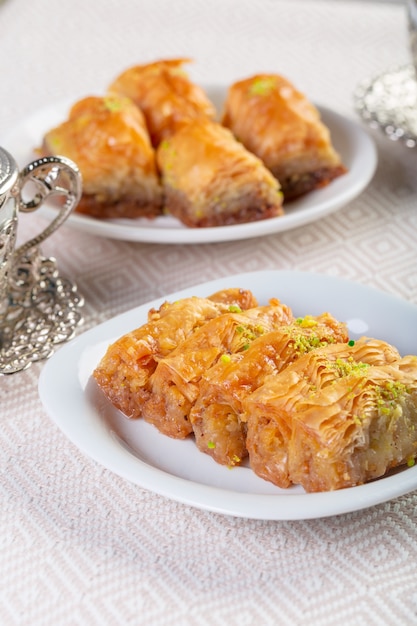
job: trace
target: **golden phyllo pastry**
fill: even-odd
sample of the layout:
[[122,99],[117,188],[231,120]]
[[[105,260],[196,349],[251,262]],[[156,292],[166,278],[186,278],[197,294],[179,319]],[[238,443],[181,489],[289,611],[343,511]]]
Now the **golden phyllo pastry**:
[[246,441],[246,423],[242,421],[242,401],[262,384],[268,375],[279,373],[289,364],[308,352],[332,343],[348,342],[348,335],[346,325],[338,321],[326,312],[318,317],[308,316],[294,320],[289,324],[262,335],[253,341],[247,351],[225,356],[203,374],[198,398],[189,415],[198,448],[210,455],[219,463],[229,466],[238,465],[247,456]]
[[417,357],[402,359],[395,348],[383,342],[364,338],[352,345],[335,344],[315,350],[301,357],[276,376],[267,376],[263,385],[247,397],[243,403],[247,430],[247,445],[252,469],[260,476],[281,487],[299,483],[308,491],[326,491],[360,484],[383,475],[391,468],[406,462],[417,454]]
[[417,457],[417,356],[401,357],[397,349],[385,341],[364,337],[356,341],[348,339],[347,325],[327,313],[317,316],[306,315],[295,319],[290,308],[273,297],[267,305],[259,306],[251,291],[234,288],[219,291],[206,298],[192,297],[164,303],[157,309],[149,309],[146,323],[111,344],[92,375],[112,405],[129,417],[142,417],[165,435],[179,439],[193,435],[198,448],[219,463],[231,467],[241,464],[247,455],[251,468],[257,475],[281,488],[299,484],[308,492],[327,491],[356,486],[386,475],[391,469],[414,464]]
[[120,218],[154,217],[162,213],[163,197],[156,166],[155,155],[142,113],[128,98],[116,96],[97,97],[89,96],[78,102],[71,108],[68,119],[45,134],[41,151],[45,154],[67,156],[78,165],[83,178],[83,193],[76,211],[100,218]]
[[164,140],[157,150],[157,161],[161,174],[165,197],[165,210],[190,227],[204,227],[221,226],[255,221],[282,215],[282,196],[278,182],[258,158],[244,148],[233,136],[231,132],[217,123],[204,119],[200,119],[189,123],[169,139]]
[[256,306],[256,300],[250,291],[231,289],[215,293],[211,298],[192,297],[179,300],[173,303],[166,302],[157,310],[152,309],[149,313],[147,323],[120,338],[110,345],[93,374],[96,381],[112,404],[130,418],[141,417],[143,403],[149,396],[149,378],[156,368],[158,360],[166,356],[187,338],[197,328],[212,318],[228,313],[231,307],[247,308]]
[[197,329],[183,342],[165,358],[160,359],[156,368],[150,379],[151,394],[143,408],[143,418],[155,425],[161,432],[175,438],[183,438],[194,432],[188,415],[198,397],[200,381],[206,370],[226,355],[246,351],[257,337],[283,324],[287,324],[293,318],[290,309],[277,301],[272,301],[269,305],[241,311],[231,312],[213,319]]
[[245,147],[259,157],[280,182],[286,202],[327,184],[347,171],[332,144],[329,130],[322,122],[318,111],[313,104],[286,79],[276,74],[260,74],[234,83],[229,89],[225,103],[222,121]]
[[[338,372],[332,389],[326,388],[317,392],[317,405],[312,397],[306,398],[295,415],[289,451],[289,473],[293,483],[301,484],[307,491],[325,491],[358,485],[382,476],[391,469],[415,460],[417,452],[417,357],[407,357],[386,366],[369,366],[363,369],[359,377],[354,373]],[[339,411],[333,408],[335,403]]]
[[110,84],[109,91],[121,94],[132,99],[145,115],[152,142],[155,147],[164,139],[171,136],[184,124],[197,117],[203,116],[214,119],[216,113],[214,105],[210,101],[202,88],[192,82],[182,67],[191,60],[182,58],[157,61],[152,63],[134,66],[126,70]]

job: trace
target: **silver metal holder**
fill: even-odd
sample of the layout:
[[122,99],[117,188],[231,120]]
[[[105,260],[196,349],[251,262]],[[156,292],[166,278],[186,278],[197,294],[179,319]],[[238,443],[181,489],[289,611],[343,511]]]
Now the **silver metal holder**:
[[373,79],[366,80],[359,84],[354,94],[355,109],[364,121],[372,128],[380,130],[392,141],[399,141],[409,148],[415,148],[417,144],[417,83],[414,65],[406,65],[381,74]]
[[[0,147],[0,374],[12,374],[27,368],[31,363],[49,357],[54,351],[56,345],[71,338],[82,319],[79,309],[84,303],[74,284],[67,279],[61,278],[54,259],[42,257],[39,246],[42,242],[60,227],[77,205],[82,192],[82,181],[78,166],[65,157],[55,156],[43,157],[29,164],[20,172],[14,158],[5,150]],[[51,198],[57,201],[56,213],[54,218],[43,231],[16,249],[16,239],[19,213],[30,213],[42,206],[43,202]]]
[[0,320],[0,374],[12,374],[27,368],[34,362],[45,359],[52,355],[57,345],[72,338],[77,327],[83,320],[80,310],[84,303],[82,296],[78,293],[76,285],[67,279],[60,277],[56,264],[55,259],[42,257],[38,248],[32,248],[29,253],[20,254],[13,267],[13,272],[9,279],[9,301],[6,313]]

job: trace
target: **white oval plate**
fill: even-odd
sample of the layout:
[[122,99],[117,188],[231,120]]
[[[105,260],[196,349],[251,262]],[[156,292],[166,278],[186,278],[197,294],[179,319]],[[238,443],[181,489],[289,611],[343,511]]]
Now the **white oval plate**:
[[[68,218],[68,223],[74,227],[89,233],[110,238],[142,242],[155,243],[191,244],[246,239],[288,230],[317,220],[345,206],[364,190],[373,176],[377,162],[377,154],[373,141],[359,125],[327,108],[319,106],[323,121],[329,127],[334,145],[348,170],[346,174],[338,178],[325,188],[313,192],[284,207],[286,212],[283,216],[260,221],[228,226],[193,229],[186,227],[173,217],[165,216],[152,220],[142,219],[133,219],[101,220],[75,213]],[[72,102],[67,101],[51,105],[33,114],[2,138],[1,145],[13,155],[21,168],[36,157],[32,150],[41,145],[44,132],[65,120]],[[220,112],[226,88],[212,87],[205,90]],[[54,214],[55,208],[46,206],[39,210],[50,219]]]
[[[87,455],[118,475],[145,488],[180,502],[203,509],[240,517],[270,520],[290,520],[326,517],[366,508],[405,494],[417,488],[417,466],[402,469],[394,474],[361,486],[331,492],[306,494],[300,486],[282,490],[256,476],[248,466],[229,469],[215,463],[213,459],[198,450],[192,438],[182,441],[170,439],[142,420],[128,420],[110,405],[91,377],[91,373],[111,342],[145,322],[149,308],[159,306],[165,298],[143,305],[93,328],[60,349],[46,364],[41,373],[39,384],[40,397],[48,414],[72,442]],[[351,337],[355,339],[364,334],[386,340],[396,345],[402,354],[417,354],[417,307],[393,296],[364,286],[331,276],[289,271],[266,271],[243,274],[217,280],[169,295],[166,299],[172,300],[193,295],[206,296],[220,289],[231,287],[250,288],[262,304],[274,295],[291,306],[295,315],[316,314],[326,311],[347,322]]]

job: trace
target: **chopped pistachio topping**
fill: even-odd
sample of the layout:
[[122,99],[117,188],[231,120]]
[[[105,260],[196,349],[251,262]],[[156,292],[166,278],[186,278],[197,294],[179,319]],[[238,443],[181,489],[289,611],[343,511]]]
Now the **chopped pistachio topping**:
[[111,112],[115,112],[120,111],[123,107],[122,101],[119,99],[113,96],[108,96],[104,98],[104,102],[105,108]]
[[350,376],[350,375],[359,376],[364,376],[369,367],[369,363],[355,362],[352,358],[345,360],[341,358],[337,358],[333,363],[329,362],[328,365],[329,368],[334,370],[339,377]]
[[229,468],[227,469],[232,469],[238,464],[241,462],[241,458],[239,456],[235,455],[233,455],[227,467]]
[[376,397],[377,396],[376,402],[380,415],[390,416],[392,418],[396,419],[402,416],[403,411],[402,404],[404,397],[409,391],[406,385],[398,381],[386,381],[384,385],[375,386]]
[[208,441],[207,446],[210,449],[214,449],[216,444],[212,441]]
[[409,391],[405,384],[397,381],[386,381],[385,385],[377,388],[381,396],[381,397],[392,400],[397,399],[401,397]]
[[233,304],[229,306],[229,311],[233,313],[240,313],[242,312],[241,308],[237,305]]
[[231,356],[228,354],[223,354],[220,358],[220,360],[224,363],[229,363],[231,360]]
[[300,317],[296,319],[296,323],[300,326],[304,328],[312,328],[318,325],[317,321],[314,317],[310,315],[306,315],[305,317]]
[[301,354],[304,354],[314,349],[326,346],[327,345],[332,342],[331,337],[325,340],[321,340],[319,336],[313,335],[309,337],[301,334],[294,336],[294,346],[297,352]]
[[61,139],[58,137],[50,137],[49,140],[50,145],[54,147],[55,148],[59,148],[61,145]]
[[250,86],[249,89],[249,95],[268,95],[275,90],[276,86],[276,81],[275,77],[264,77],[256,79]]
[[250,347],[250,343],[265,332],[265,328],[259,325],[254,327],[239,325],[234,328],[237,334],[241,335],[239,342],[239,344],[241,340],[243,343],[239,349],[245,351]]
[[415,459],[413,458],[411,458],[407,460],[407,466],[409,467],[413,467],[415,464]]

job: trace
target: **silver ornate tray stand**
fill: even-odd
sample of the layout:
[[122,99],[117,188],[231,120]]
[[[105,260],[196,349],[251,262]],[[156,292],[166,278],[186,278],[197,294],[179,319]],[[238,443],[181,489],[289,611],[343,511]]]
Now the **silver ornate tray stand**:
[[45,359],[52,355],[57,345],[72,338],[76,329],[83,321],[81,311],[84,301],[73,282],[59,275],[55,259],[41,256],[39,248],[34,248],[30,252],[21,256],[13,268],[13,273],[9,280],[9,304],[5,315],[0,321],[0,374],[11,374],[29,367],[33,362]]
[[[32,363],[49,357],[59,343],[66,341],[74,335],[76,328],[83,320],[80,310],[84,302],[74,283],[60,276],[55,259],[42,256],[39,245],[63,223],[77,204],[81,194],[81,176],[76,165],[64,157],[44,157],[29,164],[22,172],[18,171],[16,163],[8,152],[0,147],[0,374],[12,374],[25,369]],[[45,199],[55,195],[60,198],[55,218],[42,232],[15,250],[19,212],[32,212],[41,206]],[[23,189],[27,194],[27,185],[35,190],[29,201],[23,200]]]

